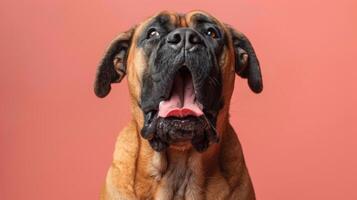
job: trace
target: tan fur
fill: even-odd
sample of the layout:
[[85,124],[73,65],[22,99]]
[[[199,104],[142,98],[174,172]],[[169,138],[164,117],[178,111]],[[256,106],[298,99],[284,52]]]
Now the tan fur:
[[[115,149],[113,162],[108,172],[104,188],[101,195],[102,200],[122,199],[129,200],[147,200],[214,200],[218,199],[245,200],[255,200],[253,188],[245,163],[240,143],[229,121],[229,103],[233,91],[235,75],[234,68],[234,53],[232,45],[226,46],[219,62],[221,67],[223,82],[224,107],[220,110],[217,121],[217,130],[220,134],[220,143],[211,145],[205,153],[198,153],[191,148],[183,150],[179,148],[170,148],[165,152],[160,153],[153,151],[148,142],[140,136],[140,131],[143,125],[143,114],[138,105],[141,89],[141,78],[147,62],[140,49],[135,48],[138,36],[151,17],[136,28],[129,54],[127,70],[129,89],[131,97],[131,107],[133,119],[119,135]],[[196,13],[201,13],[210,16],[198,10],[181,17],[173,13],[165,12],[170,15],[173,23],[183,26],[190,26],[190,22]],[[230,35],[225,26],[221,24],[229,37]]]

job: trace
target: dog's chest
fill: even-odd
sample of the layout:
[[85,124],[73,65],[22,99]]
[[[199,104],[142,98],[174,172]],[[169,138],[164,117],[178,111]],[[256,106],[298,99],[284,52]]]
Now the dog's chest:
[[202,194],[203,187],[204,183],[204,177],[203,177],[201,157],[198,153],[171,152],[168,155],[160,154],[159,153],[153,157],[152,166],[150,170],[152,175],[156,180],[158,185],[157,186],[154,197],[155,200],[186,200],[193,199],[198,200],[203,199]]

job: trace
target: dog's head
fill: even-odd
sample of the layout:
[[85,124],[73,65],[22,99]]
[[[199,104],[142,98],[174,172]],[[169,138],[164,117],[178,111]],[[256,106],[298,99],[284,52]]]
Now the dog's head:
[[129,89],[131,95],[134,117],[140,128],[142,137],[148,140],[154,150],[161,151],[170,146],[176,148],[187,149],[192,146],[199,151],[203,151],[213,142],[217,142],[219,137],[217,133],[225,129],[222,124],[226,124],[230,99],[233,91],[235,74],[248,79],[248,84],[252,91],[259,93],[263,89],[261,73],[258,60],[251,44],[246,36],[204,12],[196,11],[185,14],[162,12],[150,18],[126,32],[120,34],[112,43],[106,52],[102,61],[99,66],[95,83],[95,92],[98,97],[105,97],[110,91],[112,83],[120,82],[127,73],[128,75]]

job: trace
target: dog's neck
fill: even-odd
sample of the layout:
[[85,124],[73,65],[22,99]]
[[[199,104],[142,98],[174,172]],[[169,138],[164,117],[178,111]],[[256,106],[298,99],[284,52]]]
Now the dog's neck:
[[192,148],[184,151],[171,148],[168,149],[164,152],[154,152],[149,170],[150,175],[157,181],[158,185],[156,192],[155,199],[172,199],[172,196],[185,198],[186,197],[191,197],[188,199],[201,199],[200,190],[204,187],[205,177],[215,166],[211,164],[219,162],[212,162],[213,159],[217,159],[218,144],[213,144],[205,153],[199,153]]
[[[202,169],[202,165],[204,166],[205,163],[212,163],[213,159],[217,159],[218,144],[213,144],[205,153],[200,153],[191,148],[183,151],[171,148],[169,148],[163,152],[154,152],[152,159],[152,168],[153,176],[159,181],[163,175],[164,176],[168,171],[173,170],[180,170],[181,168],[185,169],[198,168]],[[206,170],[210,170],[208,168],[213,166],[205,166]]]

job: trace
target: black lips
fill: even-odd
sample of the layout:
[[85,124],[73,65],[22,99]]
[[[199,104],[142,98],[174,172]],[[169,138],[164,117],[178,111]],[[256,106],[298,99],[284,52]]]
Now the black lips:
[[215,128],[204,115],[199,117],[193,117],[189,116],[184,118],[178,118],[174,117],[162,118],[151,112],[145,116],[145,124],[141,132],[142,137],[149,140],[149,142],[152,148],[157,151],[162,151],[166,149],[171,144],[182,141],[190,141],[194,148],[199,152],[201,152],[207,149],[210,143],[218,143],[218,135]]

